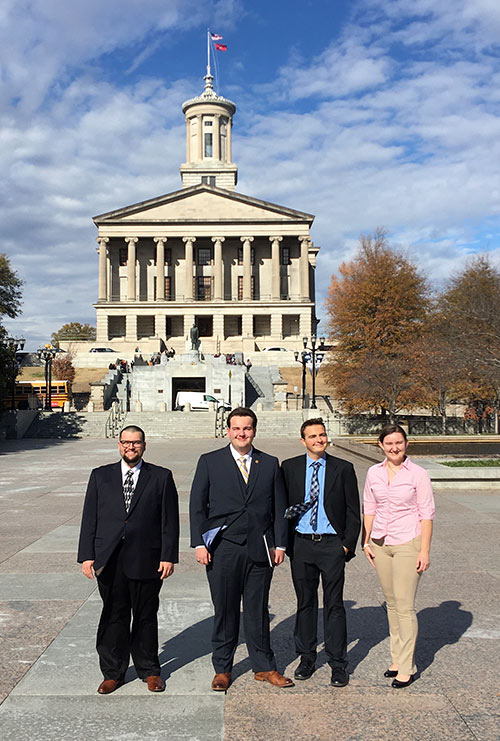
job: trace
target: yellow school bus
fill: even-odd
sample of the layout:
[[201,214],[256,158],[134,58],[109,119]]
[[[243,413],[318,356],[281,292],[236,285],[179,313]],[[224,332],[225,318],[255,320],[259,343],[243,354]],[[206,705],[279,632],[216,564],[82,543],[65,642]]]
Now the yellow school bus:
[[[26,381],[16,381],[14,391],[14,407],[17,409],[27,409],[34,406],[37,408],[45,408],[47,396],[47,387],[45,381],[37,380],[28,380]],[[62,408],[65,402],[69,400],[70,396],[70,382],[65,380],[53,380],[50,387],[51,399],[51,408]],[[12,404],[12,394],[8,393],[4,400],[4,408],[9,408]]]

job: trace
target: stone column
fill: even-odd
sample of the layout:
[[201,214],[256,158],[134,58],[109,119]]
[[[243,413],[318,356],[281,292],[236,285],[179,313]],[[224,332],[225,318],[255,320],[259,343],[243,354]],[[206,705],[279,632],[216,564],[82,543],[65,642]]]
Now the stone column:
[[155,336],[164,340],[166,339],[166,316],[162,314],[162,315],[157,314],[155,317]]
[[251,300],[251,244],[255,238],[251,236],[240,237],[240,239],[243,244],[243,300]]
[[224,316],[220,310],[216,312],[214,312],[213,318],[213,338],[215,342],[216,351],[220,350],[217,346],[218,342],[222,343],[224,339]]
[[165,301],[165,243],[168,239],[165,237],[154,237],[153,240],[156,244],[156,269],[157,274],[156,299],[158,301]]
[[300,258],[299,271],[300,279],[299,283],[300,287],[300,292],[299,297],[301,301],[310,301],[309,278],[309,271],[308,250],[310,242],[310,237],[299,237],[300,245]]
[[282,314],[271,314],[271,339],[274,341],[278,341],[282,339]]
[[134,314],[126,314],[126,341],[137,343],[137,316]]
[[232,119],[230,116],[228,119],[226,133],[226,159],[227,163],[232,163]]
[[125,241],[127,242],[128,246],[127,269],[127,301],[136,301],[136,248],[135,246],[138,241],[138,237],[125,237]]
[[184,297],[186,301],[193,301],[193,244],[197,239],[194,237],[182,237],[183,241],[185,244],[185,286]]
[[102,343],[107,343],[109,338],[108,335],[108,316],[102,310],[98,310],[96,318],[96,341]]
[[191,120],[190,118],[186,118],[186,161],[188,164],[191,160],[191,149],[190,145],[191,133]]
[[282,236],[270,236],[269,239],[272,243],[271,276],[271,300],[280,300],[280,243],[282,240]]
[[98,294],[98,301],[108,301],[107,271],[107,243],[109,242],[109,238],[105,237],[100,237],[96,239],[99,245],[98,251],[99,257],[99,271]]
[[222,244],[226,239],[223,237],[211,237],[214,246],[214,300],[219,301],[223,299],[223,272],[222,249]]
[[202,116],[203,115],[199,114],[196,116],[197,120],[197,131],[198,129],[197,146],[198,151],[197,154],[197,158],[199,161],[203,159],[203,125]]

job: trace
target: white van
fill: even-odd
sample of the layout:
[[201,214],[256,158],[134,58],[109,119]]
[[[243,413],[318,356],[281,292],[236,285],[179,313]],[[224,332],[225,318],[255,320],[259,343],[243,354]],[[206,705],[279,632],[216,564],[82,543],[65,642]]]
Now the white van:
[[178,392],[176,397],[175,410],[183,410],[186,404],[190,404],[192,410],[209,410],[209,403],[213,403],[216,410],[223,407],[227,410],[231,410],[231,405],[222,399],[216,399],[213,395],[203,392]]

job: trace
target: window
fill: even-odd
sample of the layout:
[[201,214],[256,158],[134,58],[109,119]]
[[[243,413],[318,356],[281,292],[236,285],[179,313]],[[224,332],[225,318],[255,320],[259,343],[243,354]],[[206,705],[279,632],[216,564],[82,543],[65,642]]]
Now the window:
[[210,185],[211,186],[216,186],[216,177],[214,176],[202,176],[201,180],[202,184]]
[[125,266],[127,265],[128,257],[128,251],[127,247],[120,247],[119,250],[119,265],[121,266]]
[[197,251],[197,265],[199,266],[210,265],[212,260],[212,251],[210,247],[204,248],[206,247],[200,247]]
[[[243,265],[243,246],[239,247],[238,248],[238,265]],[[255,251],[254,247],[251,247],[250,251],[251,261],[251,265],[255,265]]]
[[[243,276],[238,276],[238,300],[243,300]],[[251,299],[254,299],[254,293],[255,293],[254,289],[255,283],[254,276],[251,276]]]
[[213,136],[212,132],[204,132],[204,156],[209,158],[213,157]]
[[172,262],[171,248],[166,248],[164,254],[164,256],[165,264],[169,266],[173,263]]
[[290,251],[289,247],[283,247],[285,246],[281,247],[281,265],[290,265]]
[[165,276],[165,299],[170,301],[171,297],[171,279],[169,276]]
[[198,276],[195,280],[196,280],[196,299],[202,301],[211,301],[211,277],[202,276]]

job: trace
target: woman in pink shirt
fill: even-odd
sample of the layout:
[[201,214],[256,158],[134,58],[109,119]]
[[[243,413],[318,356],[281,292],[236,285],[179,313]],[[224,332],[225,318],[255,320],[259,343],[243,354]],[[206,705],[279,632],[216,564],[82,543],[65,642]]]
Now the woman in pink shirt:
[[415,673],[414,654],[418,625],[415,609],[415,597],[420,575],[430,567],[430,549],[434,511],[434,500],[430,479],[426,470],[412,462],[406,455],[408,443],[405,430],[398,425],[390,425],[383,428],[377,442],[387,457],[384,461],[371,467],[368,471],[364,489],[363,516],[363,551],[371,565],[375,567],[386,601],[390,635],[391,665],[383,674],[387,677],[393,677],[392,688],[406,687],[413,682]]

